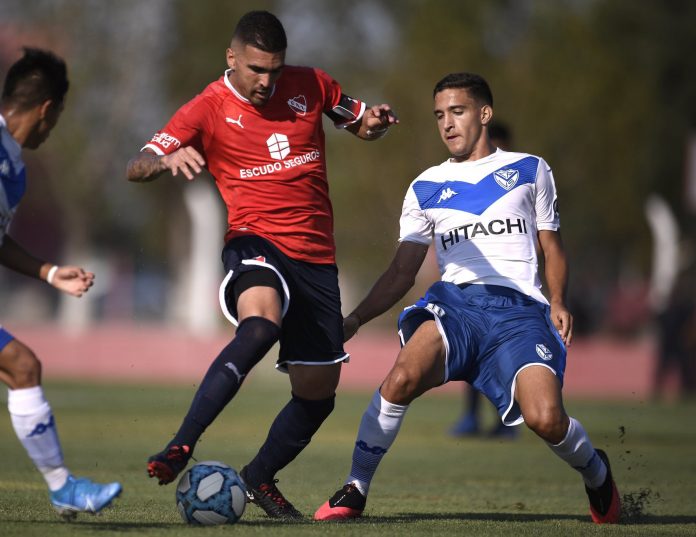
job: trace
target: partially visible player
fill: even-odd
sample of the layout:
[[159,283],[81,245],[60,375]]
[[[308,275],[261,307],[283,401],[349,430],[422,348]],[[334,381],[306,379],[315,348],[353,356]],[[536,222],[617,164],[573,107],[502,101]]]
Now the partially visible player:
[[[401,219],[400,245],[391,264],[357,308],[343,321],[348,338],[363,324],[386,311],[410,289],[433,239],[442,276],[416,304],[405,309],[399,319],[399,332],[403,345],[395,363],[363,415],[354,448],[351,470],[344,487],[314,513],[317,520],[355,518],[362,514],[372,479],[380,461],[395,440],[409,404],[428,390],[451,380],[466,380],[495,404],[502,421],[510,426],[524,422],[556,455],[581,474],[589,500],[592,520],[597,523],[617,523],[620,516],[620,500],[605,452],[595,449],[581,424],[565,413],[561,393],[567,346],[572,339],[572,317],[565,305],[568,268],[560,234],[555,184],[550,168],[543,159],[529,154],[498,151],[490,142],[488,128],[493,115],[493,96],[484,78],[470,73],[455,73],[440,80],[434,88],[434,111],[440,135],[452,158],[423,172],[407,189]],[[536,250],[537,238],[544,257],[549,300],[541,293]]]
[[222,258],[226,274],[219,293],[224,315],[238,327],[234,338],[212,362],[175,437],[161,451],[148,459],[148,473],[162,484],[170,483],[185,468],[201,435],[237,393],[247,375],[277,341],[280,345],[277,368],[290,374],[291,398],[275,419],[259,452],[241,471],[250,500],[275,519],[295,519],[303,517],[276,487],[276,474],[298,456],[333,409],[342,363],[350,358],[343,348],[343,331],[333,232],[333,212],[329,195],[322,121],[324,114],[337,126],[364,140],[378,140],[397,119],[387,104],[369,106],[346,95],[337,81],[318,68],[285,65],[286,37],[282,24],[272,13],[252,10],[239,20],[226,53],[227,69],[223,75],[177,111],[171,120],[128,165],[127,178],[139,182],[154,180],[165,172],[180,173],[191,179],[207,166],[228,209],[228,228]]
[[[63,101],[68,88],[67,71],[63,60],[49,52],[33,48],[25,48],[23,57],[11,66],[6,77],[0,103],[0,264],[28,276],[47,281],[49,285],[78,298],[92,286],[94,275],[76,266],[60,266],[37,259],[24,250],[8,233],[9,224],[26,189],[26,175],[21,153],[21,148],[36,149],[45,141],[56,124],[63,109]],[[8,407],[14,429],[23,446],[48,485],[51,503],[58,513],[66,517],[72,517],[79,512],[97,513],[110,504],[121,492],[120,483],[98,484],[84,478],[73,477],[65,465],[52,410],[44,396],[41,384],[41,363],[31,350],[0,325],[0,378],[8,387]]]
[[[455,437],[474,436],[480,434],[480,421],[479,410],[482,396],[480,392],[466,385],[464,396],[464,412],[460,418],[450,429],[450,434]],[[502,151],[512,151],[512,134],[507,124],[494,120],[488,125],[488,131],[491,144]],[[518,436],[518,428],[505,425],[501,420],[487,435],[493,438],[513,439]]]

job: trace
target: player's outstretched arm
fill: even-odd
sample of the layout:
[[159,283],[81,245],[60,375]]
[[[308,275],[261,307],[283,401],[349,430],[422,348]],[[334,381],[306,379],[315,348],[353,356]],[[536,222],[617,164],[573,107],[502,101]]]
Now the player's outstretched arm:
[[9,236],[6,235],[0,247],[0,263],[8,268],[25,275],[46,281],[57,289],[78,297],[88,290],[93,284],[94,274],[86,271],[79,267],[71,266],[59,266],[39,260],[30,254]]
[[349,340],[357,331],[359,327],[388,310],[402,298],[414,284],[416,276],[427,254],[428,245],[405,241],[400,244],[392,261],[388,268],[378,279],[364,300],[344,320],[344,341]]
[[347,130],[362,139],[370,141],[375,140],[384,136],[389,128],[394,125],[400,122],[388,104],[381,104],[369,107],[366,109],[360,121],[346,127]]
[[538,234],[539,242],[545,261],[545,277],[549,293],[549,298],[551,313],[551,319],[567,347],[571,344],[573,332],[573,318],[566,306],[566,297],[568,278],[568,266],[567,259],[559,231],[541,230]]
[[193,179],[195,175],[200,174],[205,165],[205,161],[201,154],[192,147],[188,146],[179,149],[168,155],[159,156],[148,150],[143,151],[137,156],[130,160],[127,166],[127,177],[129,181],[136,182],[147,182],[155,180],[166,171],[171,172],[173,176],[177,176],[180,171],[189,180]]

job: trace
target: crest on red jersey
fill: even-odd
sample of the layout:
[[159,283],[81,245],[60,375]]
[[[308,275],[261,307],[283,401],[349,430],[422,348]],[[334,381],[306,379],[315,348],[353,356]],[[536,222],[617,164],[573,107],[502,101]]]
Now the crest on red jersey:
[[288,99],[287,103],[291,109],[299,115],[305,115],[307,110],[307,104],[306,99],[304,95],[298,95],[298,96]]

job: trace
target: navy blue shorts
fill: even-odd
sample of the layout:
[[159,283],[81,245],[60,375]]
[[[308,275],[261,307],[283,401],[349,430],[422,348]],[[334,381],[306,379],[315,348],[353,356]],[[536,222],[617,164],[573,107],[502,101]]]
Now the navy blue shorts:
[[288,364],[325,365],[349,361],[349,355],[343,350],[343,325],[337,267],[333,264],[315,264],[291,259],[268,241],[257,236],[249,235],[230,240],[223,249],[222,260],[227,274],[220,287],[219,299],[222,310],[227,319],[236,326],[238,322],[232,283],[244,272],[262,269],[272,270],[278,277],[283,288],[282,307],[282,319],[279,356],[276,367],[285,373]]
[[0,327],[0,351],[2,351],[6,345],[14,339],[15,339],[14,336],[7,331],[1,326]]
[[548,306],[511,288],[491,285],[467,285],[460,287],[454,284],[440,281],[432,285],[423,298],[403,311],[399,319],[399,334],[404,345],[424,320],[435,320],[446,347],[446,376],[443,383],[453,380],[464,380],[486,396],[496,407],[505,425],[515,425],[523,421],[519,407],[514,399],[515,381],[518,373],[527,366],[536,365],[547,367],[557,376],[562,386],[566,360],[566,349],[550,318]]

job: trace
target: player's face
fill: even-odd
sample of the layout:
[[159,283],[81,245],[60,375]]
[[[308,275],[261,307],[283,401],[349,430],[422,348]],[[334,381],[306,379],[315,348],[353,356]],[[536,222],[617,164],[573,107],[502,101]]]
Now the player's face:
[[272,95],[274,84],[280,76],[284,67],[285,51],[272,53],[263,51],[255,47],[246,44],[244,45],[232,42],[231,48],[227,49],[227,59],[228,65],[232,70],[229,75],[230,82],[241,95],[246,98],[255,106],[264,106]]
[[455,161],[463,161],[472,158],[481,158],[481,151],[488,145],[483,132],[483,125],[487,123],[492,116],[492,111],[489,105],[482,105],[469,95],[468,90],[461,88],[451,88],[439,92],[435,95],[434,112],[441,137]]
[[49,137],[50,133],[55,126],[63,110],[63,104],[55,105],[50,101],[46,101],[37,111],[37,120],[24,142],[23,147],[30,149],[36,149]]

